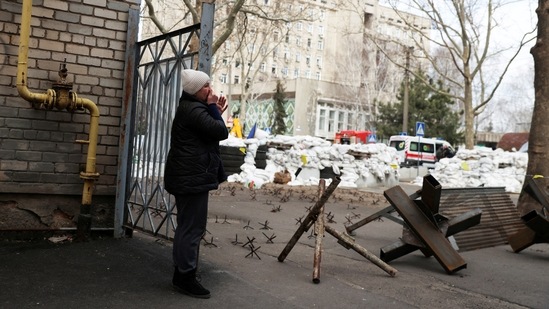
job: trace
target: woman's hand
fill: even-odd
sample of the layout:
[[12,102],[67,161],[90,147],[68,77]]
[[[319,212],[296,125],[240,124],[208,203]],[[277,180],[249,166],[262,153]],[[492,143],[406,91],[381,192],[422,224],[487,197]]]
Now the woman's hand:
[[217,96],[212,89],[208,93],[207,99],[207,103],[208,105],[215,104],[220,114],[223,114],[228,107],[228,105],[226,101],[226,97],[221,95],[222,96]]
[[228,105],[226,101],[226,97],[224,96],[220,96],[216,104],[219,112],[221,113],[219,114],[223,114],[228,107]]

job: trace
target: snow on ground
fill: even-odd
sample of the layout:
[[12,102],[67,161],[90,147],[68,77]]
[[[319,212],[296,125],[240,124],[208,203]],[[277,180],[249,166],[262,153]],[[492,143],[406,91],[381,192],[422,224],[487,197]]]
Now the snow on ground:
[[[275,172],[288,170],[293,177],[288,185],[318,185],[321,171],[328,169],[342,178],[339,187],[356,188],[398,185],[400,177],[398,164],[396,160],[396,150],[382,143],[342,145],[332,143],[323,139],[309,136],[287,136],[281,135],[271,136],[259,131],[255,138],[241,139],[231,136],[220,144],[225,146],[248,147],[241,173],[229,176],[229,181],[242,183],[251,187],[260,187],[265,183],[273,181]],[[440,160],[430,172],[444,188],[467,187],[505,187],[507,192],[519,193],[525,176],[528,158],[527,153],[517,152],[506,152],[500,149],[494,150],[482,147],[471,150],[459,150],[453,158]],[[256,169],[255,164],[255,153],[259,146],[265,144],[285,147],[269,147],[267,165],[265,169]],[[421,186],[422,178],[418,177],[412,182]],[[294,175],[299,170],[298,176]]]

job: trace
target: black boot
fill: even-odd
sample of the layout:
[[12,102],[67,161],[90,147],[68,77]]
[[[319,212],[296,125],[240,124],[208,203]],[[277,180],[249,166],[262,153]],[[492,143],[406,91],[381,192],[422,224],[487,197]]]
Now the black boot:
[[204,288],[197,280],[196,275],[196,271],[192,271],[188,273],[182,274],[175,267],[172,283],[174,287],[180,292],[187,295],[192,297],[201,298],[205,299],[210,298],[210,291]]

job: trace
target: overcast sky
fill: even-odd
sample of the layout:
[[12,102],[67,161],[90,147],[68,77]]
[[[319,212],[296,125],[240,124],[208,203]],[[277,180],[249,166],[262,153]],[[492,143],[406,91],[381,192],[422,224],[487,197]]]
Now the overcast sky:
[[[523,47],[518,56],[511,65],[510,70],[504,79],[501,87],[494,98],[494,102],[503,101],[502,104],[492,104],[491,108],[496,109],[503,112],[503,115],[495,115],[493,118],[493,124],[497,132],[525,131],[523,123],[530,121],[531,114],[526,115],[525,111],[532,112],[534,101],[534,87],[533,83],[534,75],[534,61],[530,50],[536,41],[532,41]],[[498,14],[498,19],[501,23],[501,29],[494,34],[494,41],[503,43],[513,43],[516,47],[521,40],[522,35],[534,29],[537,23],[537,16],[535,12],[539,2],[535,0],[520,0],[511,2],[502,8]],[[530,38],[536,35],[537,31],[529,35]],[[510,58],[510,51],[506,57]]]
[[[495,132],[504,133],[523,130],[517,128],[517,124],[523,124],[530,121],[534,102],[534,89],[533,84],[534,72],[534,61],[529,49],[536,43],[532,41],[523,47],[516,59],[512,63],[493,99],[487,106],[482,118],[481,130],[491,121]],[[495,11],[494,19],[498,22],[498,26],[493,31],[490,45],[494,51],[508,50],[499,55],[498,59],[485,67],[485,77],[490,77],[487,71],[494,69],[493,78],[498,77],[500,73],[516,51],[524,34],[534,29],[537,22],[537,16],[535,12],[538,5],[538,0],[501,0],[507,4]],[[406,4],[411,0],[380,0],[380,4],[388,6],[389,2],[398,4],[399,10],[408,10]],[[451,4],[436,1],[441,9]],[[487,0],[476,0],[479,6]],[[478,10],[474,13],[482,15],[482,10]],[[421,15],[419,11],[410,12]],[[528,37],[533,37],[538,33],[534,33]],[[465,0],[469,2],[473,0]]]

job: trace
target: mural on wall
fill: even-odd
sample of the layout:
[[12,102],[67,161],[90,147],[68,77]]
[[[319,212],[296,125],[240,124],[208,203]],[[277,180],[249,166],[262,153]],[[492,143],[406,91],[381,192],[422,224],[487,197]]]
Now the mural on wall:
[[[247,105],[247,112],[244,125],[244,131],[249,132],[252,127],[257,123],[257,127],[263,129],[271,127],[274,119],[273,112],[274,114],[274,100],[269,99],[267,100],[255,101],[252,103]],[[294,131],[294,123],[295,101],[294,99],[288,99],[285,105],[285,109],[287,116],[285,123],[286,123],[286,135],[292,135]],[[230,103],[231,109],[231,115],[237,114],[240,108],[240,102],[234,101]]]

